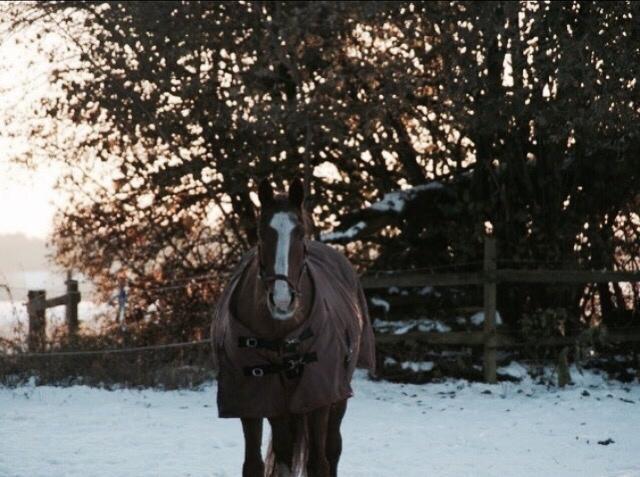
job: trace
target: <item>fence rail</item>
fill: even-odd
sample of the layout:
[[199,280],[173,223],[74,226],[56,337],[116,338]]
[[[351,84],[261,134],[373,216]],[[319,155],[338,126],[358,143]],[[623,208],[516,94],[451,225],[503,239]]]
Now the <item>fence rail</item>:
[[46,290],[29,290],[28,295],[27,310],[29,319],[28,336],[27,340],[29,351],[33,353],[44,351],[46,340],[46,309],[60,306],[65,306],[65,319],[71,340],[74,341],[76,337],[79,324],[78,317],[78,305],[81,301],[81,297],[77,280],[72,279],[71,272],[68,272],[66,283],[67,290],[65,294],[56,298],[46,299]]
[[[429,332],[411,332],[399,335],[387,334],[376,336],[379,343],[392,343],[411,340],[434,345],[457,346],[483,346],[483,369],[485,382],[496,383],[497,376],[496,349],[524,346],[524,341],[517,334],[496,330],[497,285],[501,283],[573,283],[640,282],[640,271],[630,272],[623,271],[532,270],[523,270],[497,267],[498,262],[495,237],[485,237],[483,266],[481,271],[457,272],[415,271],[365,273],[361,280],[364,289],[371,290],[393,287],[456,286],[481,285],[483,289],[483,304],[484,318],[483,331],[447,332],[443,333]],[[46,292],[42,290],[30,290],[27,308],[29,314],[28,353],[6,356],[43,357],[138,352],[156,349],[175,348],[204,345],[208,340],[140,347],[81,351],[45,352],[45,312],[47,308],[64,305],[66,309],[66,320],[71,336],[75,336],[78,326],[78,304],[81,298],[78,289],[78,282],[68,276],[66,295],[46,300]],[[608,338],[611,343],[640,342],[640,329],[610,332]],[[577,337],[552,338],[536,344],[553,346],[568,345],[576,342]]]
[[401,274],[390,272],[368,275],[364,275],[361,280],[364,289],[376,289],[392,287],[453,286],[480,285],[493,280],[497,283],[571,283],[575,284],[584,283],[635,282],[640,282],[640,271],[631,272],[623,271],[579,271],[546,269],[530,270],[508,269],[496,269],[493,275],[483,272],[430,273],[424,272],[402,271]]
[[[427,332],[414,331],[401,334],[383,334],[376,337],[378,343],[392,344],[407,341],[414,341],[431,345],[462,346],[483,346],[485,341],[485,333],[480,331]],[[622,330],[614,330],[607,333],[607,342],[614,344],[640,342],[640,328],[635,327]],[[495,348],[515,348],[526,346],[526,343],[518,333],[503,331],[497,331],[495,335]],[[547,338],[536,342],[537,346],[562,346],[575,344],[580,337],[577,335]]]
[[[495,383],[497,379],[496,349],[523,346],[523,341],[514,333],[497,332],[495,322],[497,294],[497,285],[501,283],[565,283],[569,284],[623,282],[640,282],[640,271],[578,270],[558,270],[548,269],[526,270],[507,268],[498,268],[496,242],[494,237],[486,236],[485,241],[483,267],[482,271],[440,273],[427,271],[380,272],[371,274],[366,274],[360,279],[364,288],[370,290],[392,287],[456,286],[481,285],[483,290],[484,329],[480,332],[455,332],[441,333],[417,332],[400,335],[386,335],[378,337],[378,341],[389,343],[406,340],[414,340],[434,345],[483,346],[483,369],[485,382]],[[635,329],[624,332],[611,333],[609,337],[612,342],[640,342],[640,330]],[[576,337],[563,337],[545,341],[542,345],[558,345],[575,343]]]
[[45,352],[31,352],[7,355],[1,356],[7,358],[33,358],[67,356],[91,356],[111,354],[142,352],[158,350],[182,348],[205,345],[211,346],[211,340],[198,340],[194,341],[144,346],[124,348],[115,348],[96,350],[57,351]]

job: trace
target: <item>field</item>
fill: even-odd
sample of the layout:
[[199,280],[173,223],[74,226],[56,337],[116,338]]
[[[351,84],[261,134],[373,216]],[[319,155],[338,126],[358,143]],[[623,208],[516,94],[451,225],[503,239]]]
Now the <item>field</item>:
[[[359,374],[354,383],[356,395],[351,401],[343,428],[345,447],[340,467],[342,477],[490,476],[592,476],[627,477],[640,476],[640,436],[640,385],[605,381],[602,376],[590,373],[582,375],[573,369],[574,384],[562,390],[535,384],[526,376],[520,383],[483,384],[454,381],[420,386],[374,382]],[[214,383],[194,391],[124,390],[113,391],[77,386],[65,388],[32,385],[0,389],[0,475],[4,477],[111,476],[230,476],[239,476],[243,446],[239,421],[217,419]]]

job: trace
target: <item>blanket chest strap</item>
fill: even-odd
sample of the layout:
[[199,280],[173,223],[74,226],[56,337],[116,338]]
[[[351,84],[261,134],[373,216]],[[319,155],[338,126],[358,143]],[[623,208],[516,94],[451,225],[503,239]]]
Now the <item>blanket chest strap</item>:
[[317,361],[317,354],[314,352],[301,355],[293,355],[285,356],[281,364],[271,364],[252,366],[248,366],[243,368],[244,375],[250,377],[262,377],[268,374],[275,374],[282,373],[288,378],[292,378],[299,377],[304,370],[305,365]]

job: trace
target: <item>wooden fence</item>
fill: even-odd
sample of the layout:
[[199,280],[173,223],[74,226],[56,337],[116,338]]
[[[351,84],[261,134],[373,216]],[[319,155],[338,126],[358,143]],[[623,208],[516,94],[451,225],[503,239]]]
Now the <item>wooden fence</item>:
[[[492,237],[485,237],[483,269],[479,272],[445,273],[432,273],[420,271],[407,271],[366,274],[361,279],[363,287],[368,290],[396,287],[450,286],[471,285],[483,286],[483,300],[484,322],[482,331],[460,332],[412,332],[400,335],[381,335],[377,337],[378,341],[391,343],[408,340],[414,340],[427,344],[457,346],[483,346],[483,373],[486,382],[495,383],[497,379],[496,349],[518,347],[523,345],[514,334],[496,330],[496,309],[497,285],[501,283],[563,283],[574,284],[620,282],[640,282],[640,272],[552,270],[522,270],[497,267],[496,240]],[[45,311],[49,308],[62,305],[66,306],[66,321],[72,340],[78,328],[78,304],[81,298],[78,288],[78,282],[69,275],[66,282],[67,294],[47,300],[45,290],[29,290],[27,307],[29,316],[28,344],[30,353],[42,353],[45,347]],[[610,342],[640,342],[640,329],[615,332],[609,334]],[[545,341],[545,345],[567,345],[575,343],[576,337],[563,337]],[[174,346],[206,344],[202,342],[178,344]]]
[[[483,291],[484,329],[479,332],[449,332],[445,333],[425,332],[417,332],[400,335],[387,335],[378,337],[379,341],[389,342],[413,339],[429,344],[444,345],[483,346],[483,373],[486,382],[495,383],[497,379],[496,349],[500,347],[514,347],[522,345],[512,333],[501,333],[496,330],[496,309],[497,285],[501,283],[560,283],[571,284],[625,282],[640,282],[640,271],[631,272],[613,271],[535,270],[525,270],[502,268],[497,267],[496,241],[494,237],[485,237],[483,268],[482,272],[442,273],[432,273],[417,271],[406,271],[363,275],[361,282],[366,290],[394,287],[453,286],[468,285],[482,285]],[[640,342],[640,330],[631,330],[625,333],[619,332],[610,334],[609,339],[614,342]],[[552,340],[544,344],[569,344],[575,342],[575,337]]]
[[27,342],[29,352],[41,352],[45,349],[46,339],[46,309],[60,306],[65,306],[65,321],[68,328],[70,339],[73,341],[77,334],[78,326],[78,305],[81,300],[81,295],[79,291],[78,281],[72,279],[71,273],[68,273],[66,283],[67,290],[65,294],[56,298],[46,299],[46,290],[32,290],[28,291],[28,296],[27,309],[29,321]]

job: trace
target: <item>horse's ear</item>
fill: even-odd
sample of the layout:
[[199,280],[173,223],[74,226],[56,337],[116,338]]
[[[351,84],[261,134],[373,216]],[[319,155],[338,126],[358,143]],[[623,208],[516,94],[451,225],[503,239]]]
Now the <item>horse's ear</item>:
[[274,197],[273,190],[271,184],[267,178],[265,178],[260,182],[258,190],[258,195],[260,202],[261,207],[263,208],[267,206],[272,202]]
[[292,206],[296,208],[301,209],[304,201],[305,195],[303,184],[299,178],[295,178],[292,182],[289,188],[288,195],[289,193],[289,201]]

